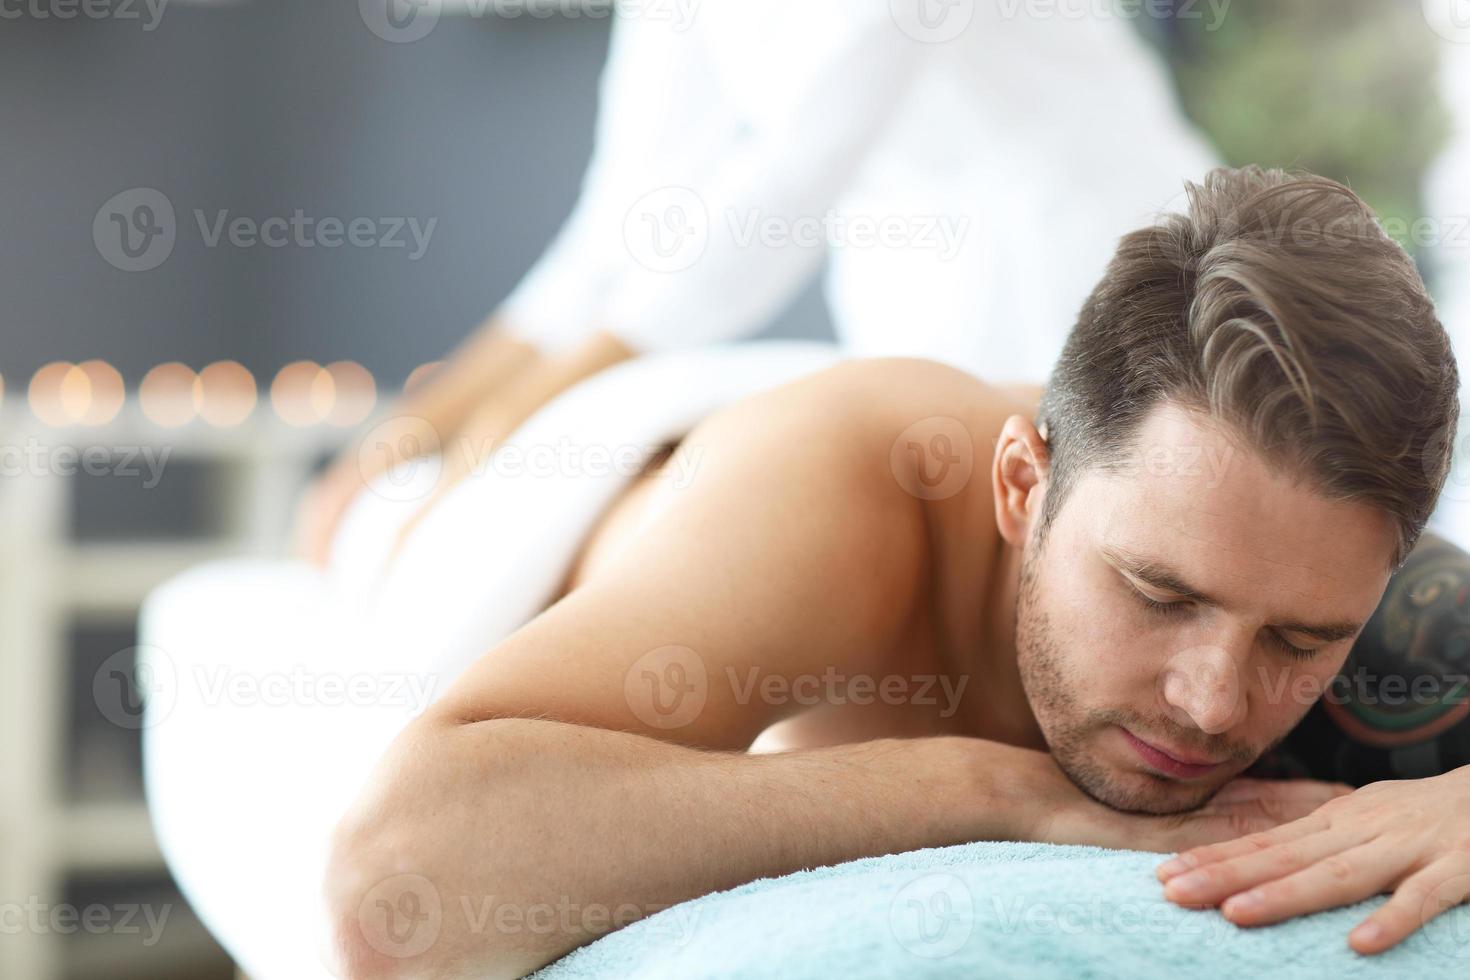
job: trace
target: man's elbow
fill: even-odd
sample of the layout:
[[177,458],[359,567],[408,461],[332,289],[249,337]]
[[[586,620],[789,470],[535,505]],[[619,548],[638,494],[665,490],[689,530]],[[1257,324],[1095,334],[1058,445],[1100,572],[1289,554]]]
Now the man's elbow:
[[326,869],[323,891],[328,923],[328,966],[340,980],[383,980],[420,975],[433,975],[433,964],[428,962],[436,942],[433,903],[425,904],[425,889],[408,887],[415,879],[405,876],[396,881],[377,849],[363,840],[360,834],[348,834],[339,826]]
[[462,815],[444,795],[453,793],[453,782],[434,778],[436,752],[414,752],[416,766],[382,766],[361,800],[345,816],[335,830],[322,886],[328,927],[326,959],[330,970],[342,980],[448,980],[454,978],[520,977],[541,963],[526,960],[525,951],[497,945],[495,931],[473,929],[474,894],[506,893],[508,883],[492,880],[490,870],[501,864],[485,836],[470,837],[457,822]]

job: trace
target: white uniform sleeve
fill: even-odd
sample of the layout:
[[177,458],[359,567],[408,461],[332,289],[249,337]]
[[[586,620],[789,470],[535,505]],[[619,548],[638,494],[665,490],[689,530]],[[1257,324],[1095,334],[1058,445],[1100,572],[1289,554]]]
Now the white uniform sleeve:
[[769,4],[763,0],[710,0],[702,9],[727,95],[741,100],[745,131],[705,181],[676,182],[647,180],[624,212],[622,235],[630,261],[609,295],[600,324],[638,349],[657,349],[727,339],[760,330],[822,262],[831,233],[827,220],[836,201],[863,161],[864,154],[896,109],[931,47],[903,32],[894,9],[920,0],[802,0],[802,4]]
[[714,157],[733,137],[734,120],[720,110],[716,85],[694,35],[675,30],[667,23],[618,17],[614,22],[607,60],[599,82],[599,105],[593,150],[575,206],[549,246],[498,309],[506,330],[549,352],[568,348],[598,327],[602,309],[616,280],[623,274],[626,260],[621,231],[630,186],[636,187],[650,166],[690,154],[690,147],[697,145],[705,157]]

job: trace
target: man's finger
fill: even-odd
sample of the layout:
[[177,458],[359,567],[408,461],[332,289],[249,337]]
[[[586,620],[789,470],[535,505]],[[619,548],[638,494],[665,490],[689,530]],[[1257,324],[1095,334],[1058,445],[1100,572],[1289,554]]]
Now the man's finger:
[[1247,821],[1253,827],[1245,832],[1221,837],[1214,842],[1188,848],[1157,868],[1156,873],[1160,881],[1166,881],[1174,875],[1217,862],[1255,853],[1323,830],[1328,826],[1326,819],[1315,813],[1289,823],[1278,823],[1265,816],[1253,817],[1227,813],[1209,820]]
[[1358,953],[1368,955],[1378,953],[1393,947],[1440,914],[1470,899],[1470,873],[1463,865],[1441,860],[1411,875],[1399,884],[1390,899],[1376,910],[1349,934],[1349,945]]
[[1229,897],[1263,883],[1285,878],[1364,842],[1339,831],[1328,831],[1307,835],[1225,860],[1219,860],[1167,878],[1164,896],[1172,901],[1190,904],[1217,904]]
[[1393,846],[1378,839],[1320,859],[1302,870],[1277,880],[1263,883],[1249,890],[1229,897],[1221,906],[1222,915],[1238,926],[1268,925],[1297,916],[1357,902],[1381,893],[1390,887],[1404,873],[1404,855]]

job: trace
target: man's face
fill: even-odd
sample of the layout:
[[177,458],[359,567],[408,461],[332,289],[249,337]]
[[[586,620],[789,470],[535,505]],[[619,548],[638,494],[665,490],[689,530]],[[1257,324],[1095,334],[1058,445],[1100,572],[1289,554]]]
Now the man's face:
[[[1342,666],[1358,631],[1376,607],[1388,582],[1393,529],[1389,516],[1366,504],[1334,502],[1274,471],[1210,419],[1164,401],[1148,416],[1120,469],[1091,468],[1077,480],[1038,550],[1031,535],[1022,558],[1016,637],[1019,673],[1034,713],[1058,764],[1087,795],[1118,809],[1155,814],[1195,809],[1289,733]],[[1184,769],[1135,740],[1188,762],[1218,764]]]

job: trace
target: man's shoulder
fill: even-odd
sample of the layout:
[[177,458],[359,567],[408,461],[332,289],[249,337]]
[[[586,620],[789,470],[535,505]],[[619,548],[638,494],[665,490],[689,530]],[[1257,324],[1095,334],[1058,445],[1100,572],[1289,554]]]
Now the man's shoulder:
[[812,376],[826,378],[837,388],[863,388],[869,385],[884,388],[912,389],[917,386],[931,387],[936,386],[953,396],[985,397],[986,393],[996,391],[995,387],[973,374],[946,363],[921,357],[888,356],[855,358],[842,361]]
[[1033,415],[1040,386],[992,384],[956,367],[928,359],[890,357],[849,360],[790,384],[773,397],[771,407],[791,424],[795,418],[811,437],[836,440],[867,452],[892,449],[901,455],[910,441],[957,448],[958,440],[967,441],[978,465],[984,465],[1007,417],[1014,414]]
[[959,368],[933,360],[909,357],[859,358],[842,362],[786,386],[788,398],[820,412],[820,418],[854,422],[864,421],[884,428],[898,422],[946,414],[966,421],[1002,419],[1008,414],[1029,410],[1030,386],[993,384]]
[[952,366],[911,357],[845,361],[733,405],[692,433],[688,442],[706,453],[707,471],[726,475],[710,482],[745,488],[760,486],[766,494],[744,505],[766,507],[775,499],[792,511],[814,512],[872,535],[881,526],[885,535],[922,534],[932,504],[959,526],[981,527],[993,507],[988,497],[988,469],[1007,416],[1035,411],[1015,389],[992,385]]

